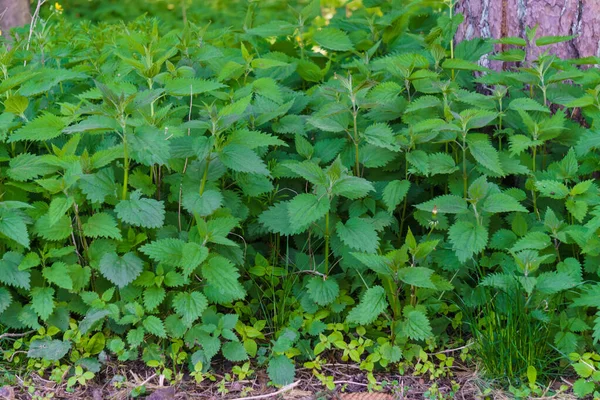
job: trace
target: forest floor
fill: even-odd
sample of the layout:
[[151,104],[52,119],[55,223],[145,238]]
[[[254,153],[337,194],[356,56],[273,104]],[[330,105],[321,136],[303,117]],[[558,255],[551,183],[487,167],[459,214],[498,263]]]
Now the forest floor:
[[[97,375],[96,379],[85,386],[79,386],[73,390],[67,390],[66,384],[60,385],[36,375],[32,375],[27,379],[16,378],[18,382],[14,385],[0,387],[0,399],[13,400],[22,399],[35,400],[58,399],[124,400],[136,397],[151,400],[184,399],[194,399],[257,400],[261,399],[298,400],[373,400],[454,399],[461,400],[482,399],[499,400],[515,398],[509,393],[490,389],[490,384],[481,379],[473,371],[455,371],[453,376],[432,381],[427,378],[409,375],[387,374],[376,375],[379,387],[377,391],[369,392],[366,374],[349,364],[328,368],[328,375],[333,377],[334,390],[328,390],[308,369],[298,369],[295,382],[282,388],[275,388],[267,385],[269,380],[265,371],[258,370],[252,377],[241,381],[225,379],[224,375],[214,374],[215,382],[207,379],[199,384],[186,377],[179,384],[170,386],[159,376],[149,371],[138,370],[135,372],[126,365],[107,369]],[[547,387],[547,395],[536,397],[536,399],[576,399],[570,394],[552,394],[552,389],[556,390],[562,384],[571,383],[563,380]]]

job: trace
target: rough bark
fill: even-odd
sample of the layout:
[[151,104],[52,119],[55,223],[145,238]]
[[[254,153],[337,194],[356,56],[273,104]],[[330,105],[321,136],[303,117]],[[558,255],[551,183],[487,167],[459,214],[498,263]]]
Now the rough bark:
[[560,43],[542,48],[533,48],[528,50],[528,58],[535,58],[540,52],[548,50],[552,53],[564,58],[575,58],[591,56],[600,56],[600,0],[457,0],[456,11],[463,14],[465,18],[458,31],[457,40],[470,39],[475,37],[496,38],[511,36],[525,37],[525,29],[539,24],[537,36],[558,35],[565,36],[577,34],[577,38],[565,43]]
[[2,17],[0,20],[0,29],[5,36],[11,28],[21,26],[27,24],[31,21],[30,3],[29,0],[0,0],[0,14]]

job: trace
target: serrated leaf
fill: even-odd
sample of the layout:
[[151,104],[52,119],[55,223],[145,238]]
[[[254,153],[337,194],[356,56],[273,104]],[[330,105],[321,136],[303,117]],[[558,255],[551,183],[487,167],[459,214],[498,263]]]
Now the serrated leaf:
[[483,210],[487,212],[493,213],[512,212],[527,212],[527,209],[520,204],[516,199],[509,195],[502,193],[496,193],[488,196],[485,200],[483,206]]
[[267,368],[267,372],[269,377],[274,384],[281,386],[290,384],[294,381],[295,377],[295,369],[294,365],[290,359],[284,355],[276,355],[269,360],[269,364]]
[[41,358],[50,361],[57,361],[63,358],[68,353],[71,348],[71,341],[63,341],[55,339],[54,340],[48,339],[36,339],[31,341],[27,355],[29,358]]
[[348,51],[354,49],[351,41],[347,34],[343,31],[339,29],[333,28],[324,28],[315,32],[313,37],[314,41],[322,47],[329,50],[340,51]]
[[540,192],[542,196],[549,197],[555,199],[562,199],[568,196],[570,192],[566,185],[560,182],[547,180],[543,180],[535,183],[536,189]]
[[211,257],[208,263],[202,265],[202,274],[207,281],[209,285],[206,289],[206,294],[212,300],[221,304],[228,303],[243,298],[246,292],[239,281],[239,273],[236,267],[227,259],[221,256]]
[[387,124],[383,123],[376,123],[366,128],[363,134],[367,142],[377,147],[385,148],[392,151],[399,151],[401,147],[397,144],[396,139],[392,130]]
[[244,361],[248,359],[248,354],[242,343],[233,341],[234,342],[228,342],[222,345],[222,353],[224,357],[228,360],[232,362],[239,362]]
[[411,311],[406,314],[406,318],[403,325],[405,334],[411,339],[416,340],[424,340],[432,336],[432,329],[428,319],[426,315],[419,311]]
[[211,215],[219,208],[220,208],[223,202],[223,196],[219,191],[210,189],[205,191],[201,194],[196,191],[183,193],[182,206],[191,213],[196,214],[202,217]]
[[25,247],[29,249],[30,242],[26,224],[22,214],[10,210],[5,208],[0,208],[0,233],[13,240]]
[[19,253],[9,251],[9,252],[4,253],[0,262],[0,281],[6,285],[29,290],[30,286],[30,272],[20,270],[19,266],[23,258]]
[[382,199],[387,208],[389,213],[393,213],[397,206],[403,201],[409,190],[411,185],[410,181],[406,180],[396,180],[388,183],[383,191]]
[[11,305],[12,301],[12,296],[10,292],[6,288],[2,287],[0,287],[0,314],[1,314]]
[[143,262],[133,253],[129,252],[120,257],[114,252],[107,253],[100,259],[99,268],[103,276],[118,287],[123,288],[136,279],[141,273],[143,269]]
[[180,265],[185,243],[180,239],[167,238],[163,239],[157,240],[140,247],[140,251],[158,263],[163,263],[167,265],[176,266]]
[[167,82],[165,86],[165,92],[170,95],[175,96],[190,96],[217,90],[225,87],[225,85],[221,83],[209,80],[189,78],[176,78],[178,79],[173,79]]
[[208,305],[206,297],[201,292],[180,292],[173,298],[173,306],[178,315],[180,316],[184,324],[189,327],[200,317]]
[[365,291],[358,305],[353,308],[348,314],[347,318],[347,322],[363,325],[368,325],[375,321],[381,313],[387,309],[388,305],[384,288],[380,286],[373,286]]
[[147,316],[144,320],[142,324],[146,331],[160,338],[165,338],[167,337],[164,325],[162,320],[155,316]]
[[336,280],[332,278],[327,278],[325,279],[317,276],[310,279],[307,285],[308,293],[311,299],[316,303],[322,306],[326,306],[332,303],[337,297],[339,293],[339,286]]
[[345,224],[340,221],[336,224],[336,233],[342,242],[352,249],[368,253],[375,253],[379,246],[379,238],[373,225],[362,218],[352,217]]
[[290,225],[298,231],[304,229],[312,223],[324,217],[327,212],[329,212],[330,204],[329,199],[325,196],[318,196],[311,194],[301,194],[294,197],[287,205],[287,209]]
[[262,159],[252,150],[243,146],[235,144],[231,144],[224,147],[219,154],[220,161],[227,167],[235,171],[242,172],[259,174],[268,176],[270,173]]
[[160,287],[153,286],[144,290],[143,297],[144,305],[147,310],[153,310],[160,305],[166,296],[166,292],[164,288]]
[[460,262],[465,262],[474,255],[484,250],[488,240],[488,232],[486,228],[480,225],[464,221],[457,221],[449,230],[449,238],[453,248]]
[[115,211],[119,219],[131,225],[147,228],[158,228],[162,226],[164,222],[165,212],[164,205],[162,202],[152,199],[140,197],[140,192],[133,194],[129,200],[121,200],[115,207]]
[[442,214],[462,214],[468,212],[467,204],[465,200],[461,197],[453,195],[442,195],[444,196],[439,196],[426,202],[414,206],[420,210],[431,213],[435,211]]
[[32,303],[32,308],[36,313],[42,320],[46,321],[53,311],[55,306],[54,301],[54,289],[47,287],[44,288],[40,287],[36,287],[31,290]]
[[363,178],[351,176],[345,176],[337,180],[336,180],[332,188],[332,192],[333,194],[348,198],[352,200],[362,198],[368,195],[368,193],[375,190],[372,184],[367,180]]
[[46,113],[36,118],[11,135],[8,140],[9,143],[14,142],[27,140],[34,141],[45,141],[53,139],[61,135],[65,125],[64,121],[59,117],[50,113]]
[[118,240],[122,240],[121,232],[118,227],[117,222],[112,215],[101,212],[93,215],[82,225],[85,236],[93,238],[103,237],[104,238],[110,238]]
[[434,271],[428,268],[422,267],[406,267],[398,270],[397,274],[399,279],[405,283],[412,286],[432,289],[436,289],[436,287],[432,281],[431,277]]
[[501,165],[497,150],[492,146],[489,140],[489,136],[484,134],[469,134],[467,137],[467,141],[470,152],[477,162],[489,170],[502,176],[504,176],[504,172]]

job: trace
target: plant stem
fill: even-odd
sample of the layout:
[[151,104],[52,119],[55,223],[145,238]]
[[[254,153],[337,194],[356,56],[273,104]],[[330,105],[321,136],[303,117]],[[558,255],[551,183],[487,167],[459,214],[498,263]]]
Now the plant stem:
[[[532,190],[532,196],[534,211],[538,219],[539,220],[540,220],[540,216],[539,211],[537,207],[537,197],[535,187]],[[537,146],[534,146],[533,149],[532,170],[534,174],[536,171],[536,162],[537,150]],[[535,177],[534,175],[534,179],[535,181]]]
[[359,141],[357,125],[357,111],[353,109],[353,124],[354,134],[355,156],[355,176],[360,176],[359,152]]
[[468,185],[468,177],[466,163],[466,134],[463,134],[462,149],[463,156],[462,158],[463,180],[463,185],[464,197],[465,201],[467,199]]
[[200,196],[202,196],[204,192],[207,180],[209,167],[210,161],[210,154],[209,154],[206,159],[205,169],[203,175],[199,191]]
[[324,258],[325,256],[324,263],[324,272],[327,277],[329,274],[329,245],[330,233],[329,229],[330,219],[330,215],[328,211],[325,218],[325,243]]
[[126,200],[127,198],[128,184],[129,166],[130,162],[129,159],[128,146],[126,137],[125,130],[123,130],[123,140],[124,162],[124,176],[122,192],[122,200]]

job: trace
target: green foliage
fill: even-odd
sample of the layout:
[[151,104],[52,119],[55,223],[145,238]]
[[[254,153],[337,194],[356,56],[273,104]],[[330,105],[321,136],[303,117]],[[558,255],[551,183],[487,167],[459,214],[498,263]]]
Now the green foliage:
[[[0,329],[10,332],[33,328],[35,336],[17,342],[35,359],[27,368],[67,379],[68,387],[91,379],[88,366],[112,356],[120,362],[140,360],[173,383],[187,373],[199,380],[210,375],[212,363],[228,359],[245,375],[253,364],[265,367],[274,385],[291,384],[301,362],[330,387],[321,364],[330,359],[358,362],[374,386],[376,369],[429,368],[428,354],[473,338],[476,358],[490,376],[534,383],[565,366],[565,355],[576,353],[597,364],[588,354],[600,339],[598,264],[600,253],[600,204],[598,200],[600,79],[596,71],[543,53],[534,60],[516,51],[493,54],[492,41],[476,39],[455,43],[452,39],[462,17],[446,13],[439,2],[365,1],[344,4],[315,0],[282,7],[283,2],[233,2],[230,10],[217,1],[189,15],[218,16],[212,26],[180,25],[141,18],[122,24],[74,22],[46,9],[29,45],[21,38],[0,49],[0,164]],[[574,391],[590,395],[597,380],[581,361],[573,362],[581,378]],[[483,55],[509,61],[506,70],[494,71],[477,64]],[[544,46],[567,38],[535,38],[535,30],[528,30],[531,45]],[[22,362],[17,349],[7,349],[7,364]],[[94,19],[111,13],[96,4],[88,12]],[[500,42],[523,47],[522,38],[504,38]],[[51,363],[69,361],[67,373]]]

